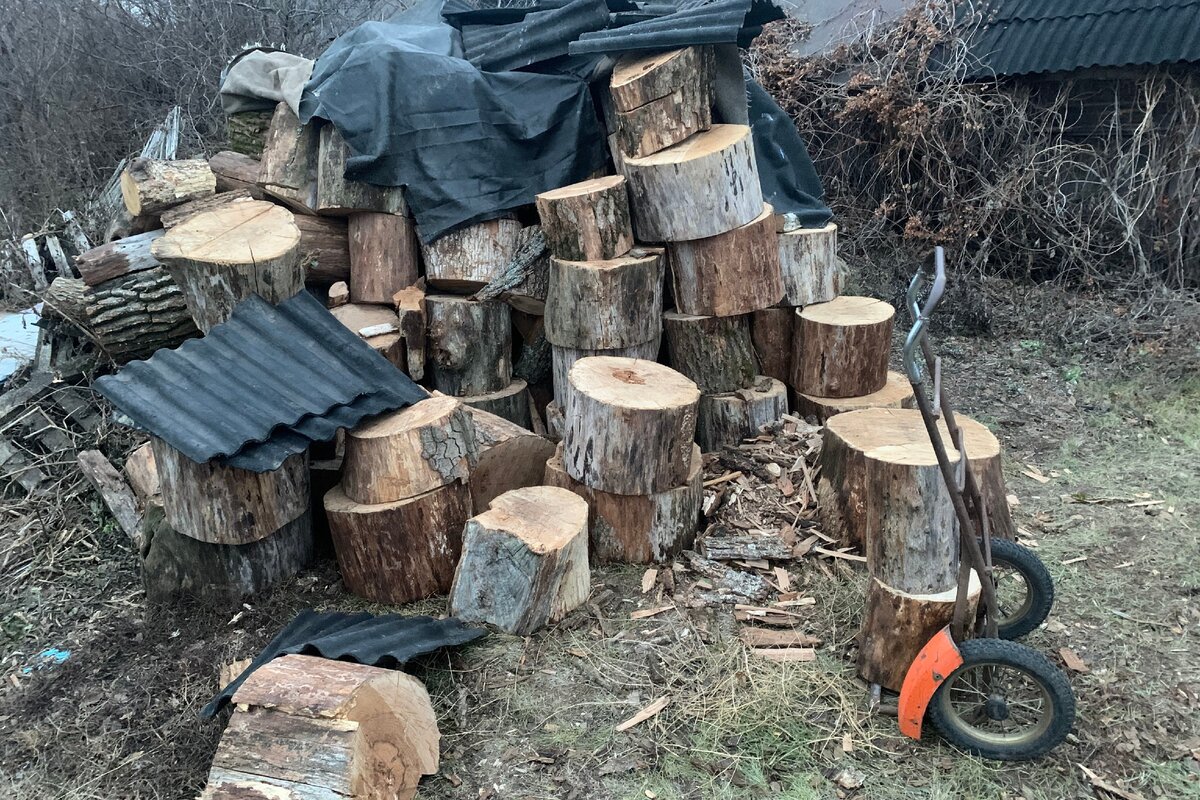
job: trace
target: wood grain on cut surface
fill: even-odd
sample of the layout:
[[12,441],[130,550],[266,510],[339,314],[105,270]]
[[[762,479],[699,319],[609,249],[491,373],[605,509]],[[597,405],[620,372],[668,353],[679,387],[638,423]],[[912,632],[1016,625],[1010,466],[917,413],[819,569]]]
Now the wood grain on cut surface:
[[471,471],[469,484],[474,509],[485,509],[494,498],[512,489],[542,484],[545,461],[554,453],[554,445],[547,439],[518,424],[486,410],[468,406],[468,411],[474,424],[475,436],[479,451],[478,461]]
[[[330,313],[347,328],[364,340],[366,344],[379,353],[399,369],[403,370],[407,368],[406,351],[400,329],[400,318],[393,309],[383,305],[348,303],[331,309]],[[388,326],[394,327],[395,331],[363,337],[361,331],[383,330]]]
[[868,408],[916,408],[912,387],[907,378],[898,372],[888,371],[885,386],[879,391],[858,397],[836,398],[820,397],[798,393],[796,397],[797,411],[801,416],[813,416],[822,424],[835,414]]
[[629,111],[666,95],[690,83],[711,81],[711,53],[707,47],[689,47],[670,51],[646,54],[636,53],[623,56],[614,67],[609,86],[609,92],[616,111]]
[[706,394],[701,397],[698,408],[696,440],[705,452],[718,452],[722,447],[739,445],[743,440],[757,435],[761,427],[778,420],[788,411],[787,387],[779,381],[765,376],[756,376],[751,387],[720,394]]
[[554,400],[560,409],[565,408],[569,372],[574,363],[582,358],[597,356],[612,356],[655,361],[660,349],[661,338],[657,336],[644,343],[627,347],[590,349],[552,345],[552,373]]
[[179,204],[214,194],[216,190],[216,178],[205,159],[167,161],[147,158],[135,158],[120,176],[120,188],[126,208],[133,217],[145,215],[157,215]]
[[696,78],[664,96],[627,111],[617,111],[617,142],[626,156],[637,157],[647,156],[683,141],[692,135],[709,128],[712,123],[712,87],[709,81]]

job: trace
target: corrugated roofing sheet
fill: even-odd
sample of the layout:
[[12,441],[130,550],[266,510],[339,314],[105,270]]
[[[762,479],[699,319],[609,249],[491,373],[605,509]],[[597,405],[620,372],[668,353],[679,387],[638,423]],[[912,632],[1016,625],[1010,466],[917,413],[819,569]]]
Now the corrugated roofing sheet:
[[464,50],[468,60],[481,69],[491,71],[513,70],[566,55],[570,43],[582,33],[600,30],[609,24],[609,10],[604,0],[574,0],[564,7],[528,12],[521,21],[500,25],[477,25],[465,27],[462,32]]
[[204,338],[190,340],[174,350],[160,350],[148,360],[129,363],[116,374],[97,379],[96,388],[139,427],[159,437],[196,462],[221,459],[225,464],[258,472],[276,469],[288,455],[303,451],[311,442],[331,439],[338,427],[352,427],[368,416],[411,405],[429,395],[332,316],[312,295],[302,292],[274,307],[256,295],[238,304],[229,320],[212,328]]
[[980,23],[970,38],[971,49],[982,65],[969,76],[982,77],[1065,71],[1091,67],[1108,67],[1200,61],[1200,0],[1009,0],[981,0],[960,6],[960,19],[965,24]]
[[[570,54],[605,53],[652,49],[663,50],[702,44],[738,43],[744,45],[761,30],[761,25],[771,20],[784,18],[783,12],[773,3],[766,0],[684,0],[674,12],[619,27],[582,34],[570,47]],[[663,8],[657,5],[642,6],[642,11],[652,8]]]
[[245,670],[200,711],[203,718],[211,718],[224,707],[252,672],[277,657],[290,654],[314,655],[334,660],[344,660],[371,666],[397,667],[416,657],[445,647],[461,645],[485,635],[485,629],[468,626],[456,618],[437,619],[426,616],[407,617],[393,614],[377,616],[367,613],[317,612],[307,608],[281,630]]

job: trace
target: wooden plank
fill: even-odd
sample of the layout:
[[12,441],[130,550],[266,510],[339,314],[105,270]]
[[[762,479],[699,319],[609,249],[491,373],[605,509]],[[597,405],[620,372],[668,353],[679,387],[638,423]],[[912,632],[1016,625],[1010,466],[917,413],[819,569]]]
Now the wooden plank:
[[748,646],[754,648],[787,647],[814,647],[823,644],[821,639],[799,631],[775,631],[752,627],[742,627],[738,637]]
[[801,663],[812,662],[816,660],[815,650],[811,648],[791,648],[783,649],[761,648],[753,648],[751,651],[753,655],[772,661],[782,663]]
[[97,450],[86,450],[80,452],[77,457],[80,468],[84,476],[99,493],[103,501],[124,532],[129,536],[135,547],[140,553],[142,536],[141,527],[141,512],[136,496],[105,456]]

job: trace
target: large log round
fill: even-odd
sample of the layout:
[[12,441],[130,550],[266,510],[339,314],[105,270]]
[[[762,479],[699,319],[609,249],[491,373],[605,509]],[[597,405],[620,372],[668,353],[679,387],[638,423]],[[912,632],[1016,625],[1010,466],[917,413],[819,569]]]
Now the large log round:
[[894,314],[894,307],[882,301],[867,297],[843,296],[826,303],[813,304],[797,311],[794,333],[792,386],[799,392],[820,397],[857,397],[879,391],[886,385]]
[[609,260],[624,255],[634,245],[625,177],[617,175],[598,178],[574,184],[537,195],[536,202],[541,224],[550,252],[554,257],[571,261]]
[[648,156],[683,141],[692,135],[709,128],[712,123],[712,87],[710,82],[703,80],[693,80],[666,95],[631,110],[615,112],[617,141],[623,153],[631,158]]
[[737,446],[744,439],[757,435],[761,427],[776,421],[788,412],[787,387],[780,381],[764,376],[757,376],[751,387],[727,393],[702,395],[699,403],[696,433],[696,440],[704,452],[718,452],[725,446]]
[[609,94],[615,111],[630,111],[667,95],[690,84],[711,82],[711,51],[705,47],[688,47],[664,52],[658,51],[647,54],[634,53],[623,56],[614,66],[609,85]]
[[905,376],[897,372],[888,371],[886,385],[879,391],[858,397],[833,398],[812,396],[801,393],[796,393],[796,410],[799,415],[805,417],[815,417],[818,423],[823,424],[831,417],[840,413],[868,408],[916,408],[914,395],[911,384]]
[[495,219],[466,226],[447,233],[430,243],[423,244],[422,249],[427,281],[431,286],[457,292],[472,292],[484,287],[500,274],[508,266],[516,251],[521,224],[516,219]]
[[569,372],[564,438],[564,467],[572,477],[590,487],[620,494],[651,494],[671,489],[686,482],[690,466],[699,391],[693,382],[672,369],[649,361],[612,357],[594,357],[578,360]]
[[778,248],[784,291],[784,303],[789,306],[806,306],[813,303],[823,303],[834,299],[840,290],[842,279],[837,253],[837,224],[829,223],[821,228],[802,228],[778,234]]
[[603,349],[635,346],[656,339],[661,334],[661,316],[664,267],[661,250],[639,248],[622,257],[604,261],[567,261],[552,257],[545,313],[545,335],[552,345],[584,349]]
[[660,347],[660,336],[644,343],[622,348],[594,349],[552,346],[552,375],[554,400],[560,409],[565,409],[569,370],[579,359],[596,356],[606,356],[621,357],[653,361],[657,359]]
[[430,294],[425,297],[425,307],[428,319],[428,361],[426,367],[435,389],[451,395],[466,396],[486,394],[508,388],[512,382],[512,328],[510,307],[501,301],[476,301],[462,296]]
[[676,307],[685,314],[731,316],[767,308],[779,302],[784,292],[779,263],[773,211],[769,204],[752,222],[714,236],[688,241],[668,243]]
[[750,321],[748,315],[730,316],[699,316],[674,312],[663,313],[663,324],[667,347],[669,365],[695,382],[703,393],[710,394],[734,391],[752,386],[757,370],[757,364],[750,333]]

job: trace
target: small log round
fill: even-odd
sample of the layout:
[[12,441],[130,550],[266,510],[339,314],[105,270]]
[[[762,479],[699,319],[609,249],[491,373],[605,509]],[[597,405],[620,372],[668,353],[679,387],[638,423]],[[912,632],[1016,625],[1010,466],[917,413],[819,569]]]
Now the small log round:
[[303,289],[304,275],[299,265],[300,233],[289,210],[268,202],[251,200],[229,204],[194,216],[173,228],[151,246],[151,254],[163,263],[180,288],[198,328],[204,333],[228,318],[237,303],[255,293],[273,304],[289,298]]
[[582,349],[611,349],[643,344],[659,337],[661,330],[662,291],[664,268],[661,250],[638,248],[616,259],[584,262],[551,259],[545,314],[545,336],[553,345]]
[[614,67],[609,86],[611,100],[616,111],[630,111],[669,94],[687,85],[711,81],[711,55],[709,49],[702,47],[688,47],[675,50],[645,54],[636,53],[623,56]]
[[675,302],[678,310],[684,313],[699,315],[732,316],[767,308],[779,302],[783,295],[783,286],[779,267],[773,211],[769,205],[752,222],[711,237],[689,241],[675,242],[667,244],[672,269]]
[[592,349],[565,347],[552,345],[552,375],[554,400],[560,410],[565,409],[569,370],[579,359],[596,356],[611,356],[656,361],[660,348],[660,337],[657,336],[650,341],[629,347]]
[[571,477],[563,467],[561,444],[552,457],[545,462],[544,483],[570,490],[584,499],[590,508],[589,535],[593,560],[604,562],[633,563],[663,562],[692,547],[699,524],[702,500],[702,460],[700,447],[693,445],[688,476],[682,484],[666,491],[645,495],[614,494],[589,487]]
[[350,263],[350,286],[351,298],[354,302],[371,303],[390,303],[395,293],[418,281],[420,252],[414,224],[406,217],[390,213],[358,212],[350,214],[348,221],[348,236]]
[[[961,414],[956,414],[955,419],[964,436],[964,446],[972,473],[983,497],[988,516],[990,533],[992,537],[1010,540],[1016,540],[1016,528],[1007,499],[1008,493],[1001,463],[1001,446],[995,435],[984,425]],[[946,441],[951,441],[947,432]]]
[[325,495],[324,504],[342,577],[348,590],[357,595],[376,602],[401,604],[448,592],[461,549],[462,528],[471,513],[470,493],[465,483],[455,481],[419,495],[390,503],[362,504],[351,500],[339,486]]
[[704,394],[714,394],[734,391],[752,386],[758,369],[750,332],[750,321],[748,315],[722,317],[689,315],[675,312],[663,313],[663,324],[667,347],[669,365],[695,382]]
[[490,393],[461,397],[462,401],[467,405],[491,413],[517,425],[528,426],[532,421],[527,381],[515,379],[506,388]]
[[[711,237],[754,222],[763,212],[764,207],[749,126],[718,124],[671,147],[642,158],[624,157],[623,167],[629,186],[635,232],[639,240],[649,242],[679,242]],[[771,250],[777,252],[773,240]]]
[[[400,319],[395,311],[387,306],[348,303],[330,309],[330,313],[346,327],[362,338],[374,350],[378,352],[399,369],[407,370],[405,343],[400,332]],[[373,333],[384,330],[390,325],[394,330],[382,333]],[[367,336],[362,336],[362,331],[372,332]]]
[[590,588],[587,529],[588,504],[572,492],[556,487],[538,486],[512,490],[496,497],[487,510],[468,520],[463,532],[462,553],[450,595],[450,613],[465,622],[486,622],[512,634],[526,635],[565,616],[586,601]]
[[343,219],[305,215],[295,215],[294,220],[300,232],[300,262],[307,283],[326,284],[338,281],[349,281],[351,273],[347,222]]
[[865,297],[843,296],[826,303],[815,304],[798,310],[794,330],[792,387],[798,392],[820,397],[858,397],[880,391],[886,384],[894,314],[894,307],[882,301]]
[[220,151],[208,159],[208,164],[215,176],[215,190],[219,193],[234,191],[246,191],[255,199],[264,199],[265,195],[257,185],[257,181],[261,165],[257,158],[233,151]]
[[758,361],[761,374],[789,384],[792,378],[791,371],[795,309],[780,306],[754,311],[750,316],[751,337]]
[[549,250],[554,257],[571,261],[609,260],[624,255],[634,245],[625,177],[617,175],[597,178],[536,195],[536,205]]
[[474,509],[485,509],[494,498],[510,490],[541,484],[546,460],[553,455],[554,446],[548,439],[495,414],[479,408],[467,407],[474,425],[479,454],[478,460],[471,471],[469,485]]
[[790,306],[806,306],[810,304],[827,302],[834,299],[840,291],[842,279],[837,253],[837,224],[829,223],[821,228],[803,228],[778,234],[778,250],[784,289],[784,304]]
[[702,395],[699,402],[696,432],[696,440],[704,452],[718,452],[725,446],[737,446],[744,439],[757,435],[761,427],[778,420],[788,412],[788,400],[787,387],[780,381],[764,376],[757,376],[752,387],[727,393]]
[[309,475],[306,454],[290,455],[277,470],[260,473],[220,465],[214,462],[196,463],[161,439],[151,438],[159,478],[166,521],[175,531],[203,542],[218,544],[243,545],[260,540],[274,533],[306,512],[309,507]]
[[512,384],[512,328],[510,306],[500,301],[475,301],[460,295],[426,295],[425,306],[428,322],[427,360],[426,369],[434,388],[447,394],[458,396],[480,395],[507,389]]
[[516,219],[495,219],[466,226],[445,234],[434,241],[421,245],[427,281],[433,287],[459,292],[472,292],[484,287],[500,274],[509,264],[516,252],[521,225]]
[[683,141],[692,135],[712,126],[712,87],[709,81],[694,80],[661,97],[628,111],[615,111],[617,140],[624,155],[628,157],[645,157]]
[[352,154],[334,124],[326,124],[319,131],[319,153],[317,161],[317,189],[315,210],[320,214],[343,215],[362,211],[407,216],[408,210],[401,187],[378,186],[345,178],[346,164]]
[[407,408],[378,416],[347,432],[343,468],[342,490],[354,502],[365,504],[390,503],[424,493],[457,480],[466,481],[478,454],[471,417],[460,400],[444,396],[433,396]]
[[120,187],[125,206],[131,216],[158,215],[171,208],[186,202],[211,195],[216,192],[216,178],[205,159],[168,161],[146,158],[135,158],[120,176]]
[[840,413],[868,408],[916,408],[915,399],[911,385],[906,377],[897,372],[888,371],[886,384],[881,390],[861,397],[837,398],[817,397],[800,393],[796,393],[796,410],[799,415],[805,417],[814,417],[819,424],[823,424],[833,416]]
[[564,438],[564,465],[569,475],[590,487],[620,494],[651,494],[669,490],[686,482],[690,468],[692,443],[696,427],[696,408],[701,394],[694,383],[676,371],[650,361],[613,357],[591,357],[578,360],[569,371]]
[[[934,635],[952,621],[958,586],[936,593],[912,594],[891,587],[873,577],[868,587],[863,622],[859,634],[858,671],[867,683],[877,683],[891,691],[899,692],[905,676],[920,651]],[[972,570],[968,590],[967,619],[973,619],[982,588],[978,575]]]

